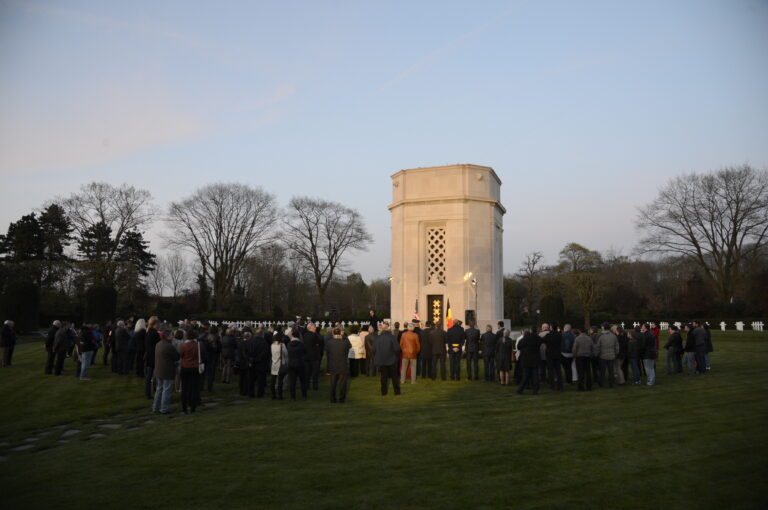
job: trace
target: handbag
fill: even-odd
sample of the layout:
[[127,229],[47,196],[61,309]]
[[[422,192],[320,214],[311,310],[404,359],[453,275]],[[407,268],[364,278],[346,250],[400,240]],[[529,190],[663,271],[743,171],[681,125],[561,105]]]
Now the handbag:
[[199,367],[198,365],[199,374],[203,374],[205,370],[205,365],[201,360],[201,348],[199,340],[197,343],[198,357]]

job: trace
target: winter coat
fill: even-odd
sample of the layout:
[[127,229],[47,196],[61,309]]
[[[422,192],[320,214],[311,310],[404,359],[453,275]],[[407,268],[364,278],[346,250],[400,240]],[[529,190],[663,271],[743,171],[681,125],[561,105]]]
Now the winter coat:
[[475,353],[479,352],[480,346],[480,332],[477,328],[471,327],[465,331],[466,341],[466,352],[471,353]]
[[130,341],[130,336],[126,328],[122,327],[123,328],[118,328],[114,331],[113,336],[114,339],[113,342],[114,347],[117,352],[127,352]]
[[557,331],[551,331],[544,337],[544,341],[546,345],[546,351],[545,355],[546,359],[551,360],[555,360],[559,359],[561,355],[562,341],[562,334]]
[[432,357],[442,358],[446,358],[446,350],[447,334],[442,328],[431,328],[429,339],[431,349]]
[[303,342],[297,338],[293,338],[286,347],[288,354],[288,368],[295,370],[303,369],[305,367],[307,359],[307,349]]
[[573,348],[573,354],[575,358],[588,357],[586,358],[592,357],[593,343],[591,337],[585,333],[581,333],[575,340]]
[[375,356],[374,361],[375,366],[389,366],[394,365],[398,362],[400,350],[400,346],[394,336],[389,331],[385,330],[379,333],[374,343]]
[[134,333],[133,339],[135,346],[135,352],[143,354],[145,350],[146,329],[142,329]]
[[603,360],[615,360],[619,351],[619,344],[617,336],[610,331],[604,331],[599,335],[596,347],[599,358]]
[[93,336],[93,332],[89,329],[83,328],[80,333],[78,347],[78,351],[81,353],[95,351],[97,348],[96,342]]
[[497,342],[496,349],[496,369],[500,371],[510,371],[512,366],[512,354],[516,343],[509,337],[502,337],[502,339]]
[[327,358],[327,371],[332,375],[349,375],[349,370],[348,354],[352,346],[348,338],[338,337],[331,337],[325,341],[324,347]]
[[420,350],[420,344],[419,337],[414,331],[406,331],[401,335],[400,342],[400,346],[402,353],[404,359],[416,359]]
[[419,334],[420,338],[420,345],[421,349],[419,353],[419,359],[423,360],[426,359],[430,359],[432,354],[431,347],[430,334],[433,328],[426,328],[421,330]]
[[628,342],[628,338],[625,332],[617,336],[619,344],[619,350],[617,358],[623,359],[627,359]]
[[575,336],[572,331],[568,331],[563,333],[562,335],[561,352],[565,354],[573,354],[573,347],[575,340]]
[[145,343],[144,341],[145,349],[145,361],[147,367],[154,367],[155,363],[154,357],[155,353],[155,348],[158,342],[161,340],[159,332],[154,328],[150,328],[146,330]]
[[2,332],[0,335],[0,347],[6,348],[15,346],[17,341],[15,332],[11,326],[5,323],[2,328]]
[[482,343],[482,350],[485,357],[489,357],[491,358],[495,357],[496,352],[497,336],[492,332],[487,332],[482,335],[481,339]]
[[302,338],[307,351],[307,358],[311,361],[319,361],[322,357],[324,345],[324,341],[321,335],[316,332],[307,331]]
[[526,333],[523,338],[517,344],[517,348],[520,352],[520,362],[522,367],[527,368],[538,368],[540,365],[540,349],[542,342],[541,338],[537,335],[532,333]]
[[172,345],[170,341],[166,340],[162,340],[155,346],[155,361],[154,376],[159,379],[170,380],[174,379],[176,374],[175,362],[181,357],[179,355]]
[[669,350],[670,352],[679,353],[683,352],[683,345],[681,336],[677,331],[669,336],[668,340],[664,346],[664,348]]
[[48,352],[52,352],[56,334],[60,328],[56,326],[52,326],[47,333],[45,344],[45,350]]
[[221,342],[221,355],[224,360],[235,360],[237,351],[237,341],[235,337],[231,335],[223,335]]
[[642,359],[657,359],[656,338],[651,331],[647,331],[642,334],[643,346]]
[[271,353],[271,358],[270,375],[279,375],[281,366],[287,366],[288,360],[288,353],[286,345],[281,342],[273,342],[270,347]]

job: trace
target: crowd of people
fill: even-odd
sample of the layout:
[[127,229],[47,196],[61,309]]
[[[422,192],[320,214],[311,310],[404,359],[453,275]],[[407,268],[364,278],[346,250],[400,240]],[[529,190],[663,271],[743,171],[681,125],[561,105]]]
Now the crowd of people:
[[[545,324],[513,333],[499,321],[496,331],[488,324],[482,334],[472,322],[466,327],[457,319],[447,329],[427,321],[423,328],[417,319],[403,325],[377,320],[372,311],[370,324],[343,327],[339,323],[321,332],[313,322],[290,322],[284,327],[247,323],[240,327],[211,325],[204,321],[184,321],[175,326],[154,316],[147,319],[119,319],[102,325],[86,323],[78,330],[65,321],[54,321],[45,338],[45,374],[62,375],[66,359],[72,359],[75,377],[89,382],[90,367],[99,360],[120,376],[134,375],[143,381],[143,395],[152,402],[152,410],[165,415],[171,411],[172,394],[178,392],[183,413],[195,414],[205,390],[211,392],[216,381],[229,385],[237,375],[240,396],[264,398],[268,387],[272,399],[282,400],[286,391],[291,400],[306,399],[310,390],[317,391],[322,372],[329,376],[331,403],[345,403],[351,378],[379,376],[381,395],[387,395],[391,384],[395,395],[401,394],[401,385],[423,379],[462,380],[462,359],[466,368],[465,379],[479,381],[481,359],[484,366],[484,381],[510,385],[510,378],[522,395],[529,387],[535,395],[544,382],[553,391],[562,391],[567,383],[582,391],[627,384],[656,385],[656,365],[661,349],[665,349],[667,374],[703,374],[711,368],[712,339],[707,325],[696,320],[684,326],[685,342],[679,327],[671,325],[666,345],[659,346],[659,326],[645,323],[627,332],[620,326],[603,323],[601,328],[591,327],[584,331],[565,325]],[[12,321],[6,321],[2,329],[3,366],[10,366],[16,340]]]

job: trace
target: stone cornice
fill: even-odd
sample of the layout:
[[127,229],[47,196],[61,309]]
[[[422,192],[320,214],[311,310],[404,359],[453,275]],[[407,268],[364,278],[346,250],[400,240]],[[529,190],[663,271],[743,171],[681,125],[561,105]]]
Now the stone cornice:
[[498,208],[502,214],[506,214],[506,210],[501,203],[497,200],[485,197],[480,197],[464,196],[460,197],[448,196],[443,196],[442,197],[414,198],[401,200],[388,206],[388,210],[392,210],[397,207],[410,204],[446,203],[457,203],[480,202],[492,204]]
[[501,180],[493,169],[493,168],[485,166],[470,164],[456,164],[454,165],[448,165],[428,167],[421,167],[401,170],[391,175],[392,179],[406,171],[410,173],[424,171],[433,171],[437,169],[451,169],[458,168],[471,170],[476,169],[487,170],[500,186],[502,184]]

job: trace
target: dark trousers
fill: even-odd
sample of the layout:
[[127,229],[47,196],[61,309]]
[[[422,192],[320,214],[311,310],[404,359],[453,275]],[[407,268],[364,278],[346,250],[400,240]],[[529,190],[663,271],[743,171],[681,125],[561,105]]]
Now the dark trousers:
[[347,392],[348,374],[331,374],[330,395],[330,401],[333,403],[337,402],[336,394],[337,384],[339,387],[339,402],[345,402]]
[[445,356],[433,356],[431,361],[430,372],[432,380],[435,380],[437,376],[437,372],[438,362],[439,360],[440,371],[442,380],[446,380],[446,360]]
[[136,351],[136,373],[137,377],[144,377],[145,364],[144,357],[144,351]]
[[697,371],[702,374],[706,373],[706,346],[698,347],[697,345],[695,353],[695,359],[697,367]]
[[252,367],[248,369],[249,374],[248,381],[247,393],[249,397],[254,397],[261,398],[264,396],[266,388],[266,371],[260,368]]
[[450,376],[452,380],[460,380],[461,362],[461,351],[457,352],[456,353],[452,349],[449,353],[450,357]]
[[565,380],[569,384],[573,384],[573,372],[572,368],[573,358],[571,357],[565,358],[567,357],[561,357],[560,359]]
[[478,380],[479,378],[479,356],[478,352],[466,352],[466,364],[467,376],[469,380],[473,379]]
[[349,361],[350,373],[350,377],[357,377],[360,369],[361,365],[365,360],[361,359],[350,358]]
[[53,368],[55,357],[55,352],[51,351],[47,351],[47,356],[44,373],[47,374],[52,374],[53,372]]
[[388,382],[391,378],[395,395],[400,395],[400,383],[397,363],[392,365],[379,366],[381,386],[381,395],[387,395],[388,391]]
[[539,368],[522,367],[523,374],[517,393],[522,394],[525,390],[530,383],[534,395],[538,393],[540,388],[539,377]]
[[[104,347],[103,360],[103,364],[106,365],[108,364],[109,356],[110,352],[112,352],[112,349],[110,345],[105,342]],[[113,372],[114,370],[114,362],[113,364]],[[114,361],[114,355],[113,357],[113,363]]]
[[682,373],[683,369],[682,363],[683,351],[679,351],[675,353],[675,364],[676,372],[678,373]]
[[116,358],[117,360],[117,372],[121,375],[128,375],[130,367],[129,360],[129,355],[127,351],[118,351],[113,354],[113,359]]
[[424,378],[431,377],[431,357],[420,357],[417,361],[417,376]]
[[376,375],[376,372],[377,368],[374,363],[373,353],[370,356],[364,360],[365,366],[365,371],[367,376],[372,376]]
[[63,368],[64,362],[66,358],[66,351],[61,351],[56,353],[56,357],[54,373],[56,375],[61,375]]
[[195,412],[197,406],[200,399],[199,392],[199,377],[200,375],[197,367],[182,367],[181,370],[181,398],[182,408],[184,412]]
[[136,358],[136,351],[134,350],[129,350],[128,352],[127,350],[128,362],[127,369],[129,374],[133,369]]
[[552,390],[563,390],[563,381],[562,374],[560,368],[560,357],[553,359],[547,359],[547,369],[549,380],[549,385]]
[[310,383],[313,390],[317,390],[318,388],[319,377],[320,369],[320,359],[315,359],[306,361],[306,371],[309,385]]
[[[121,373],[120,358],[120,353],[114,348],[112,348],[111,369],[112,373]],[[106,351],[105,354],[106,357]]]
[[578,389],[583,392],[585,388],[585,380],[586,382],[586,390],[592,390],[591,358],[586,357],[576,357],[576,366],[578,374]]
[[249,387],[252,386],[250,382],[251,376],[249,368],[241,365],[239,368],[239,388],[241,396],[248,396],[249,392]]
[[283,387],[285,377],[286,373],[282,373],[284,374],[271,375],[270,386],[271,394],[273,399],[277,398],[282,399]]
[[11,366],[12,362],[12,358],[15,347],[15,345],[10,345],[12,346],[4,347],[3,350],[3,366]]
[[213,359],[210,363],[206,363],[204,375],[207,389],[208,393],[213,391],[213,383],[215,378],[216,368],[218,364],[218,360]]
[[599,358],[592,357],[590,361],[590,365],[592,373],[592,380],[596,382],[598,385],[602,385],[602,381],[600,378],[600,362]]
[[548,366],[546,359],[542,360],[540,360],[539,367],[540,381],[546,382],[550,381],[547,374],[547,370]]
[[148,364],[145,368],[145,382],[144,389],[145,397],[151,399],[153,392],[153,378],[154,366],[148,366]]
[[484,358],[485,380],[491,382],[495,381],[496,374],[495,365],[495,355],[485,355]]
[[609,388],[613,388],[614,384],[614,370],[615,360],[606,360],[600,359],[600,377],[598,383],[601,388],[605,382],[605,373],[606,367],[608,372],[608,380],[607,380]]
[[307,398],[307,375],[305,367],[301,366],[302,367],[293,368],[289,367],[288,371],[290,394],[292,400],[296,400],[296,388],[297,378],[300,382],[301,393],[303,398]]

